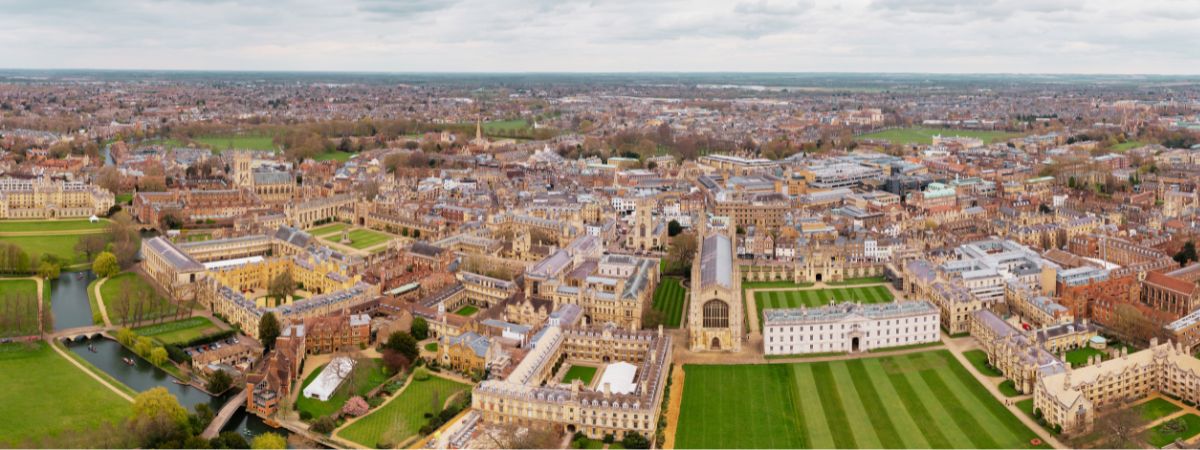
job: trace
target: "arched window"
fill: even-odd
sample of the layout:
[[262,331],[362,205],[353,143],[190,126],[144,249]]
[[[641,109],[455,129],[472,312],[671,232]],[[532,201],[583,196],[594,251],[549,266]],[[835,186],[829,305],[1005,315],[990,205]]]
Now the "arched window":
[[703,305],[703,326],[706,328],[727,328],[729,324],[729,308],[727,304],[720,300],[714,299],[707,302]]

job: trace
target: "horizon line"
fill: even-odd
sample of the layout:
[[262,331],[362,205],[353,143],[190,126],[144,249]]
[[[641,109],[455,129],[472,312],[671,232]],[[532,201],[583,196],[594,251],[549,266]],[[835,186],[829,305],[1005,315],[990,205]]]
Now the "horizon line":
[[62,68],[0,67],[0,71],[95,72],[157,72],[180,73],[282,73],[317,74],[418,75],[679,75],[827,75],[953,75],[976,76],[1097,76],[1130,77],[1200,77],[1200,73],[1128,73],[1106,72],[913,72],[891,71],[724,71],[720,70],[706,71],[660,71],[656,70],[636,71],[506,71],[502,70],[480,71],[426,71],[422,70],[406,71],[298,69],[163,69],[141,68],[94,68],[82,67]]

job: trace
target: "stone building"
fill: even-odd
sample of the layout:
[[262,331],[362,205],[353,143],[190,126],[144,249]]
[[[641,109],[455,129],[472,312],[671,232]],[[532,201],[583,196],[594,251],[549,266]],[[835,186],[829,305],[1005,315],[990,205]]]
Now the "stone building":
[[97,186],[75,181],[62,181],[39,178],[35,179],[0,178],[0,219],[42,219],[65,218],[84,218],[103,215],[116,203],[113,193]]
[[730,237],[719,232],[705,236],[702,222],[700,233],[703,238],[697,251],[692,267],[689,308],[687,321],[689,330],[689,348],[694,351],[726,351],[739,352],[744,338],[744,314],[741,298],[741,278],[734,254],[733,242]]
[[763,309],[764,353],[768,355],[779,355],[832,352],[847,352],[856,353],[891,347],[937,342],[940,338],[938,309],[929,301],[906,301],[890,303],[870,304],[844,303],[816,308]]

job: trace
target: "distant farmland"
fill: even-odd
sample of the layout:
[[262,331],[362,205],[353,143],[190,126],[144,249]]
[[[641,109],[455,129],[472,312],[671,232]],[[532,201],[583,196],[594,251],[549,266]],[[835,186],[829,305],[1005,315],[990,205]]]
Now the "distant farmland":
[[947,129],[914,127],[912,128],[897,128],[859,135],[854,139],[861,140],[885,140],[895,144],[923,144],[927,145],[932,143],[932,137],[936,135],[949,136],[957,136],[979,138],[983,140],[985,144],[1001,141],[1020,136],[1020,134],[1001,131]]

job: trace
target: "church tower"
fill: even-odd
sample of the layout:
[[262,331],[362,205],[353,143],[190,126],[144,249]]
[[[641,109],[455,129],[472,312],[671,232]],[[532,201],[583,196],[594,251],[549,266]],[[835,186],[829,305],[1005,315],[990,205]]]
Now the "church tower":
[[707,230],[707,216],[703,213],[697,222],[698,249],[693,260],[688,318],[689,348],[693,351],[713,351],[740,352],[745,335],[744,328],[744,312],[741,300],[741,278],[734,252],[734,239],[727,233]]
[[235,186],[241,188],[253,186],[252,157],[249,152],[241,151],[235,151],[232,156],[233,162],[232,167],[233,179]]

